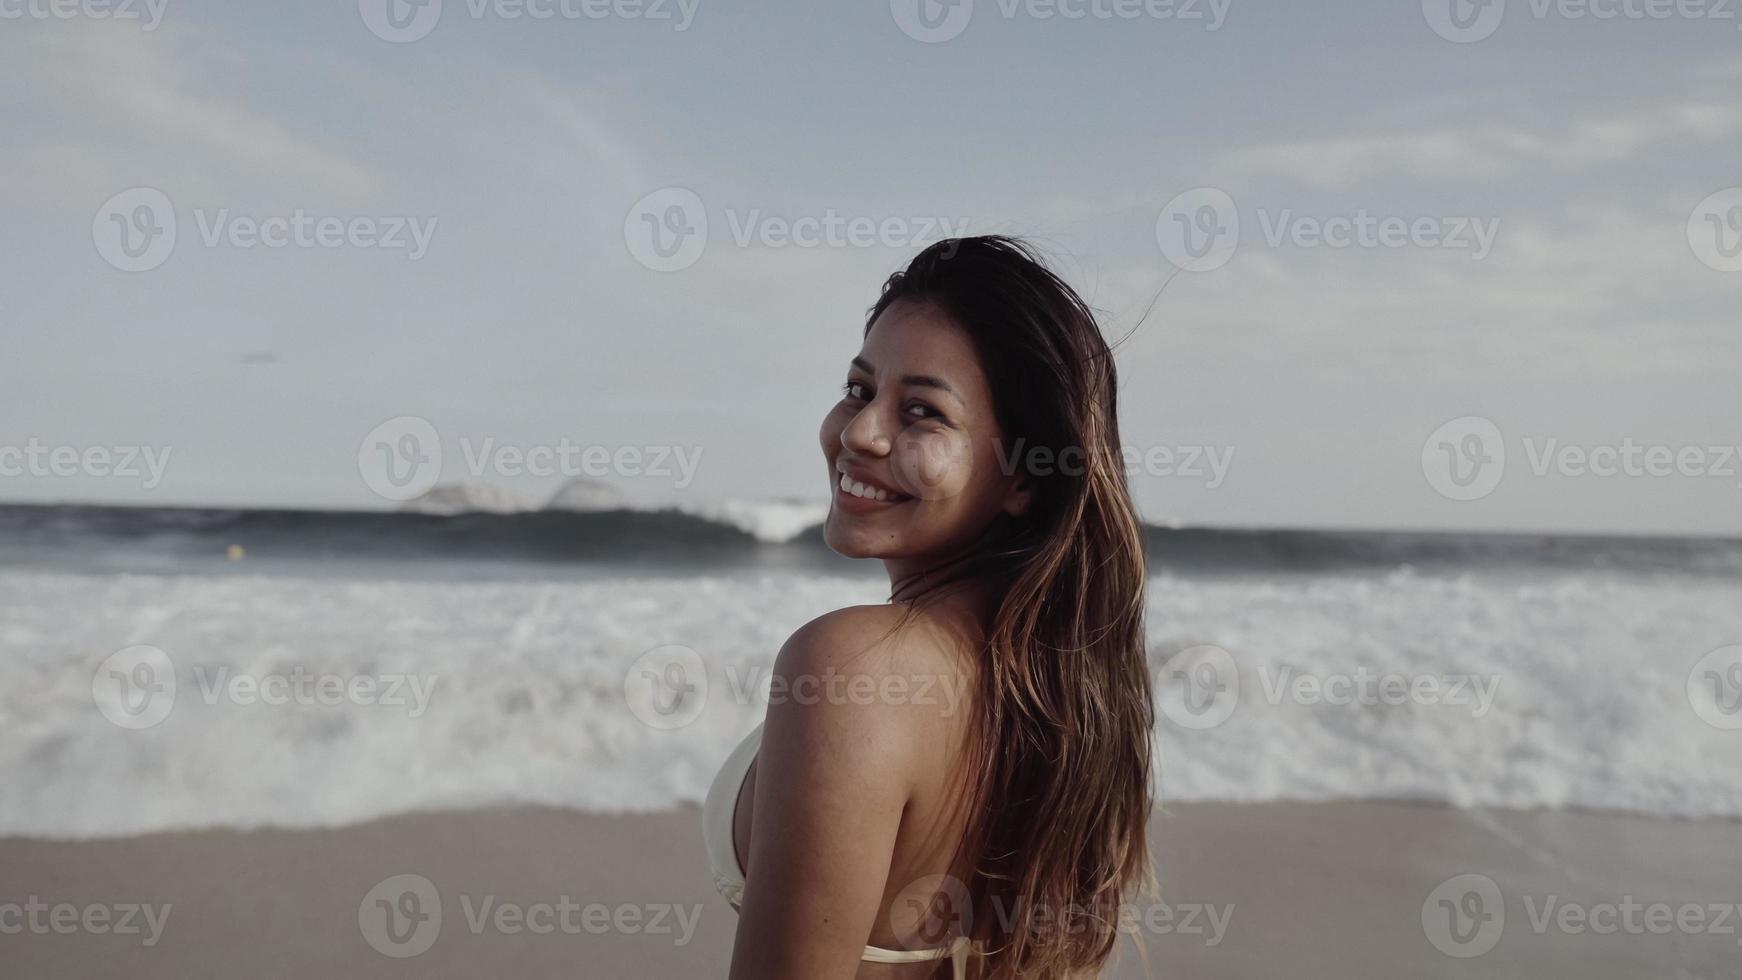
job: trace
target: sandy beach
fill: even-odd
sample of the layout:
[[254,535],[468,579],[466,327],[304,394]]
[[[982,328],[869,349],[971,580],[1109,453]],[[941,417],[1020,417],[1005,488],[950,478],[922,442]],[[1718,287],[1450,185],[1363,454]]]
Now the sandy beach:
[[[725,976],[736,916],[711,890],[694,809],[647,815],[609,816],[526,808],[408,815],[332,830],[199,831],[93,841],[0,840],[0,974],[9,977],[508,977],[667,978]],[[1742,978],[1742,824],[1572,812],[1462,811],[1433,805],[1352,803],[1178,806],[1152,822],[1161,897],[1133,908],[1128,920],[1149,948],[1147,964],[1127,942],[1109,977],[1487,977]]]

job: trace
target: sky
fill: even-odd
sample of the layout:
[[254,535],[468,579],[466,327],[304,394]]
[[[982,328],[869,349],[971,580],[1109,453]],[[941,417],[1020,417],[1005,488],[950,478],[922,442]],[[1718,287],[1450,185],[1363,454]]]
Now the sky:
[[389,507],[432,482],[488,482],[535,503],[572,476],[596,478],[637,503],[825,497],[829,481],[815,441],[882,279],[939,236],[998,232],[1028,237],[1087,299],[1118,346],[1122,432],[1134,496],[1148,521],[1207,524],[1742,535],[1742,14],[1732,5],[1611,0],[1430,0],[1328,5],[1234,0],[902,0],[815,4],[646,0],[370,0],[324,4],[244,4],[189,0],[0,0],[0,501],[369,509]]

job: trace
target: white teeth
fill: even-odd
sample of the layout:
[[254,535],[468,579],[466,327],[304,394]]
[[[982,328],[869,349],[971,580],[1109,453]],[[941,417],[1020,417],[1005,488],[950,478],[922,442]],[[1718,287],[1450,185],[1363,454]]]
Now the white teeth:
[[861,498],[883,501],[889,501],[892,497],[891,493],[856,481],[843,474],[838,484],[841,490]]

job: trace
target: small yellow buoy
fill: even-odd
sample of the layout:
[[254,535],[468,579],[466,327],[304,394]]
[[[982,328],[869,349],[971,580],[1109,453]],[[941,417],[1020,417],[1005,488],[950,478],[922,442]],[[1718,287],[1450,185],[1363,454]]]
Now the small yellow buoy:
[[234,561],[241,560],[245,555],[245,549],[240,544],[231,544],[227,550],[228,559]]

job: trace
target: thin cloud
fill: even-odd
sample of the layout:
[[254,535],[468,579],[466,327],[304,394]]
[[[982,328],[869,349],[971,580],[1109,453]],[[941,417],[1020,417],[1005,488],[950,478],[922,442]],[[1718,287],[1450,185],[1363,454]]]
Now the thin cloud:
[[1568,171],[1625,163],[1670,143],[1705,145],[1742,135],[1742,103],[1678,98],[1648,109],[1624,114],[1606,114],[1561,125],[1493,123],[1402,132],[1260,143],[1213,157],[1208,171],[1234,179],[1280,177],[1323,189],[1351,189],[1377,179],[1404,174],[1412,178],[1439,181],[1488,180],[1539,168]]
[[211,48],[198,34],[164,27],[143,38],[123,25],[87,22],[62,25],[33,25],[29,30],[0,32],[0,73],[16,91],[29,91],[31,110],[52,109],[62,121],[58,128],[64,140],[69,129],[80,133],[94,155],[110,157],[141,153],[149,161],[211,154],[249,171],[311,181],[325,191],[351,198],[364,198],[382,186],[372,171],[221,92],[220,84],[210,76]]

